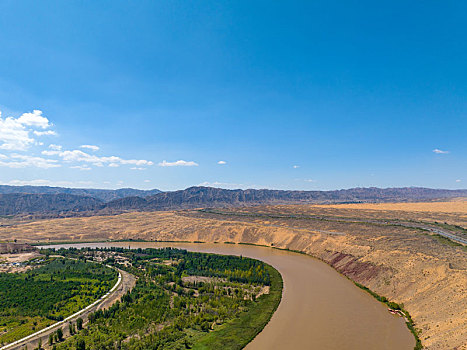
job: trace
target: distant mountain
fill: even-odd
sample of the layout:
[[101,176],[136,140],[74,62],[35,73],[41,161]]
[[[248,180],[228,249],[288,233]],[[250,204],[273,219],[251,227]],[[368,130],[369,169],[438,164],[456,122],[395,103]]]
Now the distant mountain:
[[409,187],[411,188],[356,188],[344,190],[326,191],[297,191],[269,190],[265,189],[257,190],[250,189],[246,190],[231,190],[207,187],[191,187],[184,190],[169,192],[164,192],[144,198],[136,197],[117,199],[106,204],[106,208],[121,210],[156,210],[179,209],[202,207],[214,207],[271,204],[320,203],[365,202],[388,202],[419,201],[448,198],[467,197],[467,190],[449,190]]
[[29,194],[14,193],[10,194],[0,194],[0,215],[5,216],[9,215],[26,214],[71,212],[94,211],[100,209],[104,206],[104,202],[98,199],[91,197],[80,196],[68,194]]
[[[184,190],[168,192],[161,192],[153,195],[147,195],[150,191],[143,191],[130,189],[114,190],[73,189],[29,186],[20,188],[26,192],[55,191],[60,193],[14,193],[0,194],[0,215],[34,214],[35,218],[44,217],[103,214],[136,210],[141,211],[170,210],[209,207],[228,207],[267,204],[341,203],[362,202],[393,202],[426,201],[459,197],[467,197],[467,190],[451,190],[420,188],[359,188],[331,191],[292,191],[263,189],[259,190],[231,190],[207,187],[191,187]],[[113,196],[118,198],[107,202],[105,200]],[[80,194],[61,193],[68,191]],[[133,193],[146,195],[146,197],[138,196]],[[7,186],[6,190],[11,190],[11,186]]]
[[38,186],[16,186],[0,185],[0,194],[22,193],[25,194],[68,194],[92,197],[99,199],[106,202],[117,199],[132,196],[144,197],[154,195],[161,192],[159,189],[147,190],[140,190],[128,188],[124,188],[115,190],[97,189],[68,188],[60,187]]

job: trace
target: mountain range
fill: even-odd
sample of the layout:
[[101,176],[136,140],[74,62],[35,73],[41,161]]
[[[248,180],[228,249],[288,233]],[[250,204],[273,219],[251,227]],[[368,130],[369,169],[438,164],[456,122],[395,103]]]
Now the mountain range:
[[165,192],[156,189],[147,191],[131,189],[108,190],[26,186],[17,187],[13,186],[0,186],[0,216],[11,216],[22,214],[73,215],[79,213],[96,214],[115,213],[129,211],[144,211],[167,210],[213,207],[226,207],[269,204],[341,203],[364,202],[391,202],[424,201],[462,197],[467,197],[467,190],[450,190],[413,187],[399,188],[357,188],[329,191],[298,191],[261,189],[231,190],[208,187],[191,187],[184,190]]
[[101,189],[70,188],[60,187],[38,186],[18,186],[0,185],[0,194],[16,194],[20,193],[25,194],[67,194],[81,196],[87,196],[95,198],[105,202],[108,202],[117,199],[132,196],[144,197],[154,195],[162,192],[158,189],[148,190],[141,190],[129,188],[124,188],[115,190]]

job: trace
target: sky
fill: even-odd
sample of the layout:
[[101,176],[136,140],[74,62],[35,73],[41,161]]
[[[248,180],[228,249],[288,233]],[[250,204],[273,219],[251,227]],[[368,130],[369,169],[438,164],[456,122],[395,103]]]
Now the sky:
[[361,187],[394,187],[417,186],[454,189],[467,187],[467,2],[463,1],[207,1],[0,1],[0,184],[106,188],[131,188],[173,190],[199,185],[229,188],[257,188],[321,190]]

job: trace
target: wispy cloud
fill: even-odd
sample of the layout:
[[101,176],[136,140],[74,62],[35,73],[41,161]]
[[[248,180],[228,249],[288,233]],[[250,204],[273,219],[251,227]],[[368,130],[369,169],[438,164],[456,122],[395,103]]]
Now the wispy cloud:
[[158,166],[165,167],[185,166],[187,167],[192,166],[198,166],[198,164],[196,162],[192,161],[188,161],[180,160],[173,162],[168,162],[165,160],[159,163],[158,162]]
[[133,167],[129,169],[134,170],[142,171],[147,169],[146,168],[140,167]]
[[98,146],[92,145],[81,145],[80,148],[88,149],[94,151],[98,151],[100,148]]
[[127,159],[123,159],[117,156],[106,156],[100,157],[95,155],[91,155],[80,150],[64,151],[47,150],[42,152],[42,154],[48,156],[56,156],[60,157],[63,161],[68,162],[78,162],[89,163],[99,167],[101,167],[107,164],[112,167],[116,167],[120,165],[150,166],[154,164],[152,161],[147,160]]
[[300,167],[299,165],[293,165],[293,168],[296,169]]
[[38,157],[25,155],[15,154],[10,154],[10,160],[6,162],[4,161],[0,161],[0,166],[12,168],[19,168],[34,167],[46,169],[52,168],[56,168],[61,167],[57,160],[49,159]]
[[437,154],[447,154],[451,152],[447,151],[446,151],[438,149],[434,149],[433,152]]
[[34,134],[37,136],[55,136],[58,134],[54,131],[52,130],[48,130],[46,131],[33,131],[33,135]]
[[51,144],[49,146],[50,149],[58,151],[62,150],[62,146],[61,145]]
[[217,164],[222,165],[228,164],[226,163],[228,162],[221,160],[217,162]]
[[88,171],[93,169],[91,168],[86,165],[78,165],[76,166],[72,166],[69,168],[73,169],[77,169],[83,171]]
[[79,181],[75,182],[67,181],[54,181],[45,179],[23,180],[15,179],[7,182],[0,182],[0,184],[4,185],[17,186],[50,186],[73,187],[86,187],[90,186],[95,183],[91,181]]
[[455,182],[460,183],[462,181],[460,179],[456,179]]

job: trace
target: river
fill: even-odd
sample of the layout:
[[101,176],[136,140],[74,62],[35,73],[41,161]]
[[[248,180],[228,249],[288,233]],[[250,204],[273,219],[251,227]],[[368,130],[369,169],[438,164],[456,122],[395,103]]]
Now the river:
[[106,247],[115,246],[136,248],[157,247],[175,247],[193,251],[215,253],[227,255],[240,255],[261,260],[271,265],[281,273],[284,283],[283,298],[277,310],[266,327],[245,349],[250,350],[278,349],[355,350],[412,350],[416,344],[414,338],[407,328],[403,319],[388,312],[387,307],[356,286],[349,280],[321,261],[302,254],[264,247],[233,244],[133,242],[132,243],[92,243],[51,246],[56,248],[65,247]]

